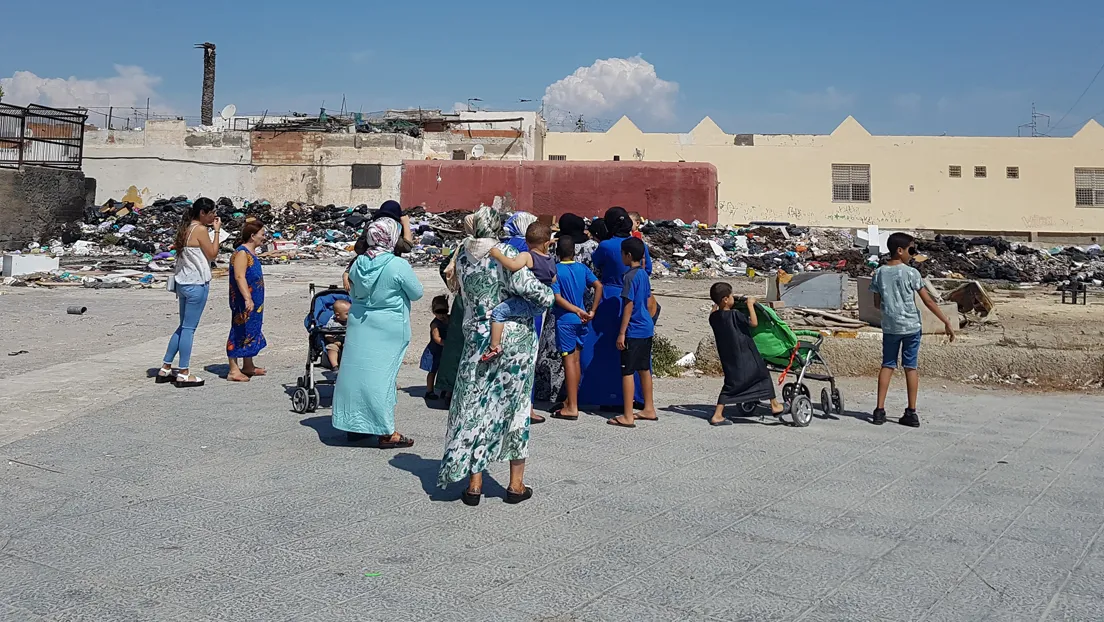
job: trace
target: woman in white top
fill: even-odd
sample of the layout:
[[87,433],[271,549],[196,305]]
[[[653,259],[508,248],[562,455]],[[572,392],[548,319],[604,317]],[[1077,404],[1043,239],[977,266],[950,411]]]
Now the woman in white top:
[[[218,238],[221,227],[214,201],[204,197],[196,200],[186,213],[177,233],[174,246],[177,252],[175,263],[175,290],[179,303],[179,325],[170,339],[162,367],[157,376],[157,383],[174,382],[177,387],[201,387],[205,381],[190,373],[189,367],[194,335],[207,301],[211,278],[210,263],[218,254]],[[179,353],[179,370],[174,374],[172,368],[172,362]],[[213,227],[215,235],[213,240],[207,227]]]

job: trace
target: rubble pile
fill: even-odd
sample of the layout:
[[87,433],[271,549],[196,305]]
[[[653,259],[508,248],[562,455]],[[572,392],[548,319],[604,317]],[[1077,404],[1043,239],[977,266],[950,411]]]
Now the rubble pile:
[[[654,261],[655,275],[710,278],[821,271],[843,272],[853,277],[870,275],[881,259],[866,248],[866,242],[849,230],[812,228],[782,223],[754,224],[748,227],[716,226],[676,220],[646,222],[641,229]],[[100,258],[90,266],[93,271],[137,270],[155,274],[170,271],[175,255],[171,248],[176,230],[192,202],[185,196],[157,200],[145,206],[111,200],[100,206],[87,207],[82,222],[66,226],[59,238],[31,245],[23,252],[46,253],[65,258]],[[918,239],[918,249],[927,259],[916,265],[924,276],[977,280],[1025,282],[1101,284],[1104,279],[1104,261],[1098,251],[1091,254],[1076,247],[1042,248],[989,236],[970,238],[939,234],[932,239]],[[271,234],[271,242],[261,255],[265,263],[284,262],[298,259],[345,260],[352,256],[354,243],[375,211],[366,205],[351,207],[291,201],[277,206],[266,200],[247,201],[239,205],[224,196],[215,202],[223,224],[220,245],[223,252],[232,252],[239,231],[248,219],[258,218]],[[463,237],[463,218],[471,212],[458,210],[435,214],[417,206],[407,211],[415,236],[413,248],[403,256],[416,265],[437,265]],[[106,257],[116,262],[107,266],[100,265]]]

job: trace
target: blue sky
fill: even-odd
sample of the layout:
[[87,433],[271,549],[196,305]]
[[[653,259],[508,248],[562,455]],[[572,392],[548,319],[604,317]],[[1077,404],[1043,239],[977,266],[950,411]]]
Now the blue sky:
[[[700,0],[687,2],[635,1],[531,3],[503,2],[331,3],[220,1],[197,0],[163,9],[158,2],[52,0],[48,13],[72,18],[49,20],[50,32],[44,32],[43,7],[24,2],[4,7],[5,35],[0,40],[0,77],[8,97],[50,99],[60,105],[142,105],[149,96],[155,109],[198,117],[202,54],[191,45],[208,40],[218,44],[216,110],[232,102],[241,112],[337,109],[344,94],[351,109],[368,111],[418,106],[446,109],[475,96],[491,109],[537,108],[549,86],[585,67],[579,79],[550,92],[550,117],[583,114],[599,125],[627,113],[644,130],[688,131],[706,114],[731,133],[828,133],[849,113],[875,134],[1015,135],[1019,124],[1029,122],[1032,101],[1057,124],[1104,62],[1104,2],[938,1],[915,3],[858,0],[749,2]],[[1104,122],[1104,74],[1053,133],[1069,136],[1092,114]],[[627,59],[593,66],[604,59]]]

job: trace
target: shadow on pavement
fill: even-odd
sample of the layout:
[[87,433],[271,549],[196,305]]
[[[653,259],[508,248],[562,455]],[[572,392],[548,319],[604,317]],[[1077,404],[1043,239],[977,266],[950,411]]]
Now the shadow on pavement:
[[[389,462],[392,466],[400,470],[406,471],[419,478],[423,490],[432,501],[443,501],[447,502],[458,501],[462,492],[467,489],[467,480],[454,483],[444,489],[437,487],[437,480],[440,461],[423,458],[415,454],[405,453],[400,453],[391,458]],[[489,498],[496,497],[505,498],[506,490],[488,474],[484,474],[483,481],[483,495]]]
[[[745,414],[736,406],[731,406],[725,409],[725,417],[735,424],[754,424],[771,426],[782,425],[789,425],[775,418],[764,405],[749,414]],[[659,410],[663,412],[668,412],[700,419],[706,422],[712,418],[716,405],[673,405]]]
[[448,411],[450,406],[450,402],[442,399],[434,400],[427,400],[426,397],[427,392],[424,386],[419,385],[407,387],[399,389],[411,397],[425,400],[426,406],[432,410]]
[[362,441],[349,442],[345,432],[332,427],[332,418],[328,416],[314,416],[300,421],[300,425],[313,429],[317,434],[320,442],[330,447],[350,447],[355,448],[376,447],[378,440],[374,437],[369,437]]

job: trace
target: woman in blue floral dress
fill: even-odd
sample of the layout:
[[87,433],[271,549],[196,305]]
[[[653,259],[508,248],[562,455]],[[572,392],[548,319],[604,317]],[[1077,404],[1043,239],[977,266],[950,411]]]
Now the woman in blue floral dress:
[[[238,246],[233,254],[230,268],[229,301],[232,314],[232,322],[226,348],[229,365],[228,381],[247,382],[254,376],[264,376],[265,369],[255,366],[253,359],[267,344],[262,331],[264,300],[264,282],[261,264],[256,254],[257,249],[263,242],[266,235],[261,221],[250,219],[243,225]],[[243,359],[239,368],[238,358]]]

